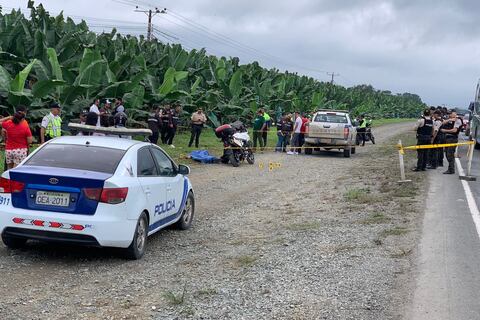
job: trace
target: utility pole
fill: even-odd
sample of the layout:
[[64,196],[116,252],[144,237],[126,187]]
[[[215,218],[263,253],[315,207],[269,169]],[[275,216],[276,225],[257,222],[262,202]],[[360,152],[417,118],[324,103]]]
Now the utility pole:
[[157,9],[159,8],[155,8],[155,10],[150,10],[152,9],[146,10],[140,10],[138,6],[136,6],[135,12],[142,12],[146,14],[148,18],[147,33],[147,41],[151,41],[153,37],[152,36],[153,32],[153,28],[152,19],[155,15],[160,14],[165,14],[167,13],[167,9],[165,8],[162,10]]
[[331,82],[330,82],[333,86],[334,82],[334,77],[336,76],[340,76],[340,74],[332,72],[333,73],[328,73],[327,71],[327,75],[331,76]]

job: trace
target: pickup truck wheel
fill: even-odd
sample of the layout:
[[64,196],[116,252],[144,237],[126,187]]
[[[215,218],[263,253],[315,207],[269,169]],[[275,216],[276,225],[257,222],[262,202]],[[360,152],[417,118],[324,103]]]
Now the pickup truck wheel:
[[344,157],[346,158],[350,158],[351,156],[351,148],[347,148],[345,149],[344,150]]
[[311,155],[313,153],[313,149],[312,147],[307,145],[305,148],[305,154],[307,155]]

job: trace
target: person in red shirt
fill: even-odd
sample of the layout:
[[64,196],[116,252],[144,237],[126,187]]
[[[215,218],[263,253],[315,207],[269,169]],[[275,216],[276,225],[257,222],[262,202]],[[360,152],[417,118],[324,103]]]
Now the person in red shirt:
[[[305,113],[303,113],[301,114],[302,124],[299,139],[299,143],[300,147],[304,147],[303,146],[305,143],[305,135],[307,131],[307,126],[309,122],[309,119],[307,118]],[[302,148],[299,148],[299,153],[301,153]]]
[[8,169],[12,169],[22,162],[27,157],[29,145],[33,142],[32,134],[27,121],[25,119],[27,111],[26,106],[20,106],[16,108],[16,112],[11,120],[3,121],[2,127],[6,136],[5,155],[7,166]]

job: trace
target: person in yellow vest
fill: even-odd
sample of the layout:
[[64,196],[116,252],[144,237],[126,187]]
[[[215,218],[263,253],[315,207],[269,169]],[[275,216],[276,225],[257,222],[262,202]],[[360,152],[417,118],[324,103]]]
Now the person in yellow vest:
[[48,115],[44,116],[41,123],[40,138],[42,145],[46,141],[61,136],[61,128],[62,120],[60,116],[61,109],[59,103],[51,103],[51,111]]

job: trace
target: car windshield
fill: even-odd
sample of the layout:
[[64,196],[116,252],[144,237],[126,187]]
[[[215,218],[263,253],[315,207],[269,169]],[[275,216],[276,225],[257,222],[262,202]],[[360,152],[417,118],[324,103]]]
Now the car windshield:
[[80,145],[52,144],[48,144],[35,153],[24,165],[31,166],[39,166],[54,167],[83,170],[106,173],[113,174],[126,151],[117,149]]
[[348,123],[347,117],[345,115],[329,114],[317,114],[314,120],[316,122],[336,123]]

